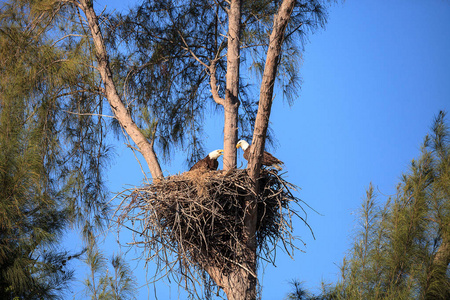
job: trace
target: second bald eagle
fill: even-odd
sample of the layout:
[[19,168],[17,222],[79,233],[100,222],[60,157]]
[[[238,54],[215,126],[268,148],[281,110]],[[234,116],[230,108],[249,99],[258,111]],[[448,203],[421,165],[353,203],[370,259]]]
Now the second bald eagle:
[[[275,157],[271,154],[265,151],[264,150],[262,159],[261,164],[265,166],[269,166],[273,167],[278,170],[282,170],[281,164],[282,166],[284,163]],[[250,153],[250,145],[245,140],[241,140],[237,143],[236,148],[237,148],[241,147],[244,151],[244,157],[248,162],[248,160]]]

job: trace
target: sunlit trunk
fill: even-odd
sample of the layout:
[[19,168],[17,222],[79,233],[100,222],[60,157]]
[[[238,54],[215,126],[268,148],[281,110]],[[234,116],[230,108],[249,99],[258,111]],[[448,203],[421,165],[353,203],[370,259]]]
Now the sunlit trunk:
[[157,178],[164,177],[157,158],[153,148],[153,144],[149,142],[132,119],[130,114],[120,98],[112,78],[112,73],[110,68],[104,41],[98,24],[98,19],[92,5],[92,1],[80,0],[79,2],[79,6],[83,11],[86,17],[95,47],[99,71],[104,84],[106,97],[116,118],[127,133],[136,145],[146,161],[153,178]]
[[224,170],[229,170],[236,167],[236,154],[237,152],[236,145],[238,137],[238,114],[239,102],[238,98],[239,86],[240,43],[241,11],[241,0],[233,0],[231,2],[228,14],[229,17],[227,63],[226,84],[226,89],[224,105],[225,122],[224,123],[224,155],[223,159],[224,165]]

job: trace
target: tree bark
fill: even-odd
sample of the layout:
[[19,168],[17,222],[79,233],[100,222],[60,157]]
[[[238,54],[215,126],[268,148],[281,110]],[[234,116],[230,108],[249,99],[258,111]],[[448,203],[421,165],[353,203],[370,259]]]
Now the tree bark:
[[238,109],[240,104],[238,99],[239,85],[240,46],[241,11],[241,0],[232,0],[228,12],[229,21],[228,36],[227,66],[226,81],[226,89],[224,105],[224,115],[225,119],[224,124],[224,157],[223,155],[224,170],[229,170],[235,168],[237,163],[236,155],[237,151],[236,147],[238,135]]
[[240,268],[230,274],[226,277],[227,281],[224,287],[224,291],[226,294],[228,300],[251,300],[256,299],[256,277],[252,275],[246,270],[240,267]]
[[240,252],[241,257],[245,257],[243,262],[240,263],[240,265],[236,265],[234,270],[228,273],[224,274],[222,266],[213,266],[209,265],[203,266],[204,268],[219,287],[223,289],[226,295],[228,300],[252,300],[256,299],[256,273],[248,268],[254,263],[256,264],[256,257],[252,254],[257,252],[248,251],[248,249],[242,249]]
[[[254,185],[255,194],[259,193],[258,179],[260,174],[261,161],[265,145],[266,136],[272,104],[274,87],[284,34],[295,4],[295,0],[284,0],[274,18],[273,28],[269,41],[269,46],[260,91],[260,96],[258,110],[256,118],[250,155],[248,162],[247,169],[248,174]],[[244,217],[244,241],[249,252],[246,263],[246,267],[250,269],[252,273],[256,274],[256,263],[257,257],[256,253],[257,247],[256,241],[257,207],[257,199],[254,197],[249,197],[246,202],[246,209]],[[256,299],[256,290],[257,278],[247,271],[247,292],[248,298],[240,298],[243,299]]]
[[254,180],[259,177],[262,156],[265,146],[265,142],[273,98],[273,92],[275,80],[279,63],[279,59],[281,52],[281,48],[284,37],[285,30],[290,19],[296,0],[284,0],[281,5],[275,17],[272,32],[270,36],[269,44],[260,92],[259,104],[255,123],[251,151],[247,168],[250,177]]
[[78,5],[85,14],[95,47],[98,66],[97,68],[99,71],[104,84],[106,97],[116,118],[129,136],[137,146],[140,152],[143,156],[149,168],[153,178],[159,178],[164,177],[156,155],[153,148],[153,141],[148,141],[133,120],[130,114],[119,96],[113,80],[105,45],[99,26],[98,19],[92,5],[92,1],[86,0],[79,0]]

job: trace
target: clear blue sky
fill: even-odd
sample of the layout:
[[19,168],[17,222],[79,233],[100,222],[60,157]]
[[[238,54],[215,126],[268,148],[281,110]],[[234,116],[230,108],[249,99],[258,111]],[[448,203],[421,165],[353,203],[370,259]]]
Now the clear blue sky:
[[[278,141],[278,147],[270,151],[285,162],[288,180],[302,188],[298,196],[323,215],[308,211],[308,220],[315,233],[315,241],[302,222],[297,222],[294,232],[306,242],[305,253],[296,252],[294,261],[279,250],[277,257],[277,267],[263,264],[260,278],[263,288],[263,299],[282,299],[290,289],[288,282],[294,278],[304,282],[306,287],[316,292],[322,280],[334,283],[339,273],[338,267],[347,251],[356,228],[355,214],[370,182],[377,186],[381,201],[393,193],[402,173],[408,170],[409,161],[419,155],[421,143],[439,109],[450,112],[450,1],[442,0],[349,0],[331,7],[327,27],[311,37],[304,54],[301,72],[303,82],[299,98],[291,108],[277,97],[272,111],[271,124]],[[130,150],[118,145],[116,157],[109,174],[110,190],[114,192],[142,183],[143,176]],[[210,128],[207,134],[206,150],[221,148],[222,142],[220,134],[223,126],[220,119],[209,120]],[[159,299],[185,299],[185,293],[179,297],[176,285],[167,282],[156,285]],[[183,154],[180,150],[170,165],[163,166],[171,174],[184,171],[188,168],[182,161]],[[98,13],[106,3],[109,8],[124,9],[131,5],[125,1],[103,1],[95,1]],[[138,299],[154,299],[153,286],[139,289]],[[135,268],[134,273],[141,285],[145,284],[145,267],[141,264]],[[115,242],[107,241],[104,247],[106,253],[119,252]],[[77,284],[73,291],[76,299],[84,299]],[[86,275],[80,267],[76,274],[81,281]],[[126,256],[133,266],[133,252]]]

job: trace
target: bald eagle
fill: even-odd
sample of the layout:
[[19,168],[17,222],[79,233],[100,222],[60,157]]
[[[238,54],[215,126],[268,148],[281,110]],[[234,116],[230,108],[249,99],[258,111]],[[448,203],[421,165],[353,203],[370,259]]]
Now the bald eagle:
[[213,170],[217,170],[218,166],[218,162],[217,160],[222,154],[223,156],[223,151],[222,149],[218,149],[211,152],[204,158],[195,163],[190,169],[189,171],[190,171],[198,169]]
[[[273,167],[278,170],[282,170],[281,164],[282,166],[284,163],[278,159],[276,158],[271,154],[265,151],[264,150],[261,164],[265,166],[269,166]],[[236,148],[237,148],[241,147],[244,151],[244,157],[248,162],[248,160],[250,153],[250,145],[245,140],[241,140],[237,143]]]

